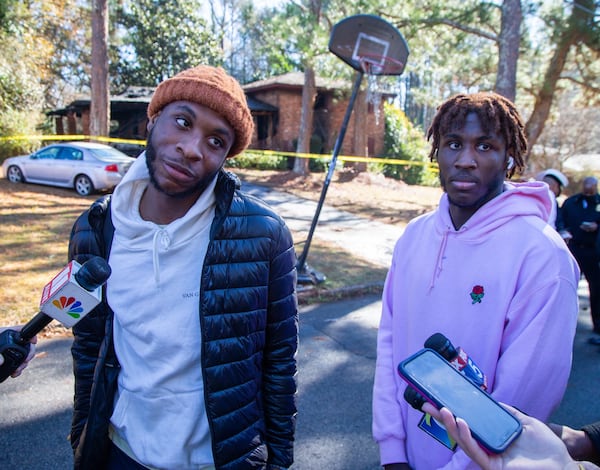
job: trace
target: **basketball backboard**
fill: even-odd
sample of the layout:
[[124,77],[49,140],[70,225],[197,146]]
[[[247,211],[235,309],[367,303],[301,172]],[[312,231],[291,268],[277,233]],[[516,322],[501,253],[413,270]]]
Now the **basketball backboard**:
[[372,75],[400,75],[404,70],[409,53],[406,41],[395,27],[381,18],[373,15],[356,15],[344,19],[335,25],[330,36],[329,50],[356,70]]

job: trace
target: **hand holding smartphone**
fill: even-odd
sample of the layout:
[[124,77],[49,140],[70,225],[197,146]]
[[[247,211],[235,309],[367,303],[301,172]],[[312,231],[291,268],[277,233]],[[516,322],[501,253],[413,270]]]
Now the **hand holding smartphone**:
[[425,348],[404,360],[398,366],[398,372],[404,380],[437,408],[446,407],[457,417],[464,419],[468,424],[474,437],[486,451],[493,453],[502,453],[522,431],[522,424],[486,392],[482,390],[462,374],[451,366],[442,356],[430,349]]

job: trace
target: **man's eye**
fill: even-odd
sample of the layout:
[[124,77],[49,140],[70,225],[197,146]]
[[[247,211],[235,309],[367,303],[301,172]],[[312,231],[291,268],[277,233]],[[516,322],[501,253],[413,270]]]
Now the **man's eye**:
[[210,140],[211,145],[218,148],[222,148],[224,146],[224,142],[220,139],[215,137],[211,137]]
[[481,151],[486,151],[490,150],[491,146],[489,144],[485,143],[480,143],[478,146]]
[[448,143],[448,147],[453,150],[458,150],[460,148],[460,144],[458,142],[452,141]]
[[177,117],[179,118],[176,118],[176,121],[179,126],[187,128],[190,125],[187,119],[181,117]]

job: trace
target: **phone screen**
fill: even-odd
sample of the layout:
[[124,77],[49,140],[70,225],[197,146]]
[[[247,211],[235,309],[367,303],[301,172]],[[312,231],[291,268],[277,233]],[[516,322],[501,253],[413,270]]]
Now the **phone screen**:
[[449,409],[454,415],[463,419],[467,422],[474,437],[486,448],[492,452],[502,452],[519,434],[521,430],[521,423],[492,398],[454,368],[433,350],[424,349],[402,362],[398,368],[401,375],[421,393],[433,401],[438,408],[443,406]]

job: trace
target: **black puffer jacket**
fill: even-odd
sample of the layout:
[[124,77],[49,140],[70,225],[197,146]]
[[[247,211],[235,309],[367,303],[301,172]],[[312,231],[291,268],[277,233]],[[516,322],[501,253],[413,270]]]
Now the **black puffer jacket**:
[[[287,468],[292,464],[296,406],[296,360],[298,321],[297,314],[295,256],[291,235],[281,219],[262,202],[239,191],[236,177],[221,171],[216,188],[217,206],[202,274],[200,301],[200,317],[202,336],[201,363],[205,389],[204,398],[212,437],[213,455],[217,469],[244,469]],[[75,468],[86,469],[103,468],[109,444],[107,429],[113,405],[119,367],[112,343],[112,311],[105,301],[73,328],[74,338],[72,349],[75,379],[75,397],[71,441],[75,454]],[[105,196],[94,203],[89,210],[79,217],[72,230],[68,257],[82,263],[92,256],[108,257],[114,229],[110,220],[110,196]]]

